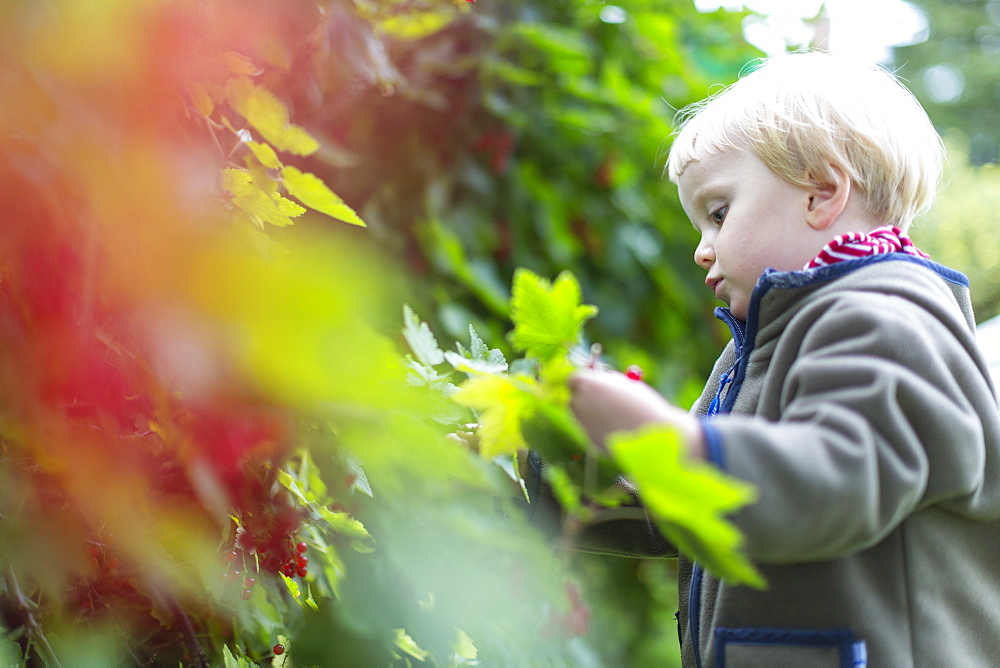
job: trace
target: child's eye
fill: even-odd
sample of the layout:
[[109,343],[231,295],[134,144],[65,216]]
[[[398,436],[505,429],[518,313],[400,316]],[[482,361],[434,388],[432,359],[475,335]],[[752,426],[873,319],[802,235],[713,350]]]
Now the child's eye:
[[717,224],[722,224],[725,219],[726,215],[728,211],[728,206],[724,206],[715,210],[711,213],[709,217],[711,221]]

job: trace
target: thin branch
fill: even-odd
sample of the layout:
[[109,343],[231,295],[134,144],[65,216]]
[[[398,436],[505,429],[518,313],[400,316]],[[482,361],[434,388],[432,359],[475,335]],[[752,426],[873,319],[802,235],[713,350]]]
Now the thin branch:
[[33,613],[34,603],[23,595],[14,572],[12,565],[8,564],[5,571],[5,578],[16,609],[20,612],[24,620],[23,626],[29,642],[29,646],[35,646],[46,665],[59,668],[61,665],[57,658]]

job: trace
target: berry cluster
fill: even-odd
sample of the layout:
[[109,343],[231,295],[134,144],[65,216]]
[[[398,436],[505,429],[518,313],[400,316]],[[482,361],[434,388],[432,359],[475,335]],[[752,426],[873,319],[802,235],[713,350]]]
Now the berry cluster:
[[[308,548],[307,544],[301,540],[295,544],[289,536],[282,549],[269,550],[263,544],[255,550],[260,557],[260,567],[266,571],[275,574],[280,573],[290,578],[297,576],[303,578],[308,575],[308,566],[309,558],[304,554]],[[224,559],[229,565],[221,577],[224,581],[237,582],[244,576],[237,564],[238,558],[245,568],[249,560],[253,566],[253,561],[246,558],[240,559],[240,551],[238,547],[224,554]],[[248,575],[242,581],[241,599],[246,600],[251,598],[253,588],[257,581]]]
[[307,549],[306,543],[302,542],[298,542],[293,548],[286,551],[284,555],[274,557],[268,565],[272,566],[280,564],[275,571],[281,573],[287,577],[293,577],[297,575],[300,577],[306,577],[308,573],[308,558],[304,553]]

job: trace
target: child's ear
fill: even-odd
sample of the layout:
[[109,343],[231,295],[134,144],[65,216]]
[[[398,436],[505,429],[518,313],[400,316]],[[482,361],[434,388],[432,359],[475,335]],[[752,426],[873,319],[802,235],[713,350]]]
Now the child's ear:
[[836,165],[829,165],[829,172],[825,177],[823,182],[816,183],[808,189],[808,201],[806,217],[807,222],[814,230],[823,230],[832,226],[847,206],[850,196],[851,182],[844,170]]

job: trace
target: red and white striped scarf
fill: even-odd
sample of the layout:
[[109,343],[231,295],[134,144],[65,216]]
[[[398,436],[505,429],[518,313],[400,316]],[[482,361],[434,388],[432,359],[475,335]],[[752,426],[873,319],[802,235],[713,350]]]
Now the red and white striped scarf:
[[909,238],[896,226],[883,226],[867,232],[852,232],[840,235],[827,244],[818,255],[805,265],[804,269],[820,267],[843,261],[896,252],[902,252],[926,259],[930,257],[917,248]]

